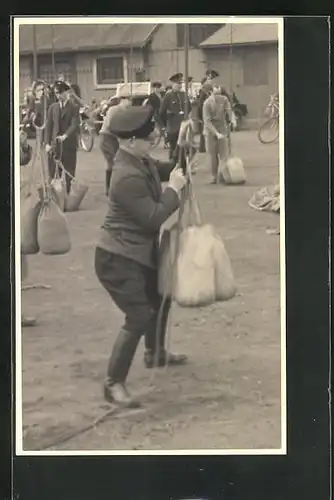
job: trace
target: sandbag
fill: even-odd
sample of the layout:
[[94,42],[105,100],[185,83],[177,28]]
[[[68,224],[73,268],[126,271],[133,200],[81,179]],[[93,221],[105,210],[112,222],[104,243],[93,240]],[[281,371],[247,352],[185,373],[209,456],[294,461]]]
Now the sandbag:
[[54,179],[53,179],[50,184],[53,191],[53,196],[52,197],[62,211],[66,210],[65,209],[65,205],[67,196],[66,187],[66,183],[64,174],[60,176],[58,168],[57,167],[56,172]]
[[242,160],[236,157],[229,157],[227,162],[223,164],[220,170],[225,184],[233,185],[244,184],[246,181],[246,176]]
[[212,226],[212,257],[214,261],[215,271],[215,301],[225,301],[231,299],[236,295],[237,289],[231,264],[229,257],[222,240]]
[[76,179],[72,179],[70,193],[66,196],[65,203],[65,211],[70,212],[77,211],[84,197],[88,190],[88,186],[87,186],[81,182],[77,181]]
[[43,200],[38,220],[38,226],[37,235],[40,251],[44,254],[53,255],[64,254],[69,252],[71,248],[69,229],[66,218],[57,204],[50,198],[46,198]]
[[194,226],[183,230],[180,236],[180,246],[176,264],[176,275],[174,295],[175,299],[180,306],[185,307],[198,307],[208,305],[215,301],[215,266],[212,253],[212,230],[210,225]]
[[41,201],[36,190],[32,189],[22,197],[21,204],[21,252],[26,255],[39,253],[39,246],[37,236],[38,217],[41,206]]

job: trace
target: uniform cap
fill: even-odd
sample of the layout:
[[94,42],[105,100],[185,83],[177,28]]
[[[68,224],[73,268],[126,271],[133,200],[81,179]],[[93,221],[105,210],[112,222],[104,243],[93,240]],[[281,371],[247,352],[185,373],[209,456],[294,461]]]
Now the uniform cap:
[[215,70],[207,70],[206,72],[206,76],[209,78],[215,78],[219,77],[219,73]]
[[147,106],[143,107],[139,106],[132,106],[132,107],[120,109],[110,118],[109,127],[110,132],[121,138],[125,139],[134,137],[141,138],[147,138],[154,128],[154,122],[152,121],[153,111],[152,106]]
[[181,73],[177,73],[175,74],[170,77],[170,81],[174,83],[181,83],[183,79],[183,74]]
[[56,80],[53,87],[54,87],[54,90],[60,93],[70,90],[70,86],[65,82],[61,80]]

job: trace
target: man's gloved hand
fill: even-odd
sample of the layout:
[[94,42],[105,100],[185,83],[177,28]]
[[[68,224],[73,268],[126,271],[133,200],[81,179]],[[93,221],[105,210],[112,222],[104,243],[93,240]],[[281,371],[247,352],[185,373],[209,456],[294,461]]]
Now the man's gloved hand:
[[168,186],[178,193],[180,193],[185,186],[187,182],[187,180],[183,173],[181,169],[177,166],[171,173],[170,175],[169,182]]

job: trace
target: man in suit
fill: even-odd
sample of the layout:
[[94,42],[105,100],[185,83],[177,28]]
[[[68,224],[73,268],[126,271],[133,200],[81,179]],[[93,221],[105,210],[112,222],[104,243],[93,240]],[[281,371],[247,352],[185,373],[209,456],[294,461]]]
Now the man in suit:
[[183,77],[183,73],[178,73],[171,76],[170,80],[172,84],[172,89],[166,93],[162,101],[160,109],[160,117],[163,124],[166,127],[167,137],[169,145],[169,158],[172,159],[177,145],[178,137],[181,123],[184,119],[186,98],[188,101],[188,106],[189,112],[191,104],[188,96],[186,96],[185,92],[181,90]]
[[[79,126],[80,122],[79,117],[79,110],[77,106],[72,103],[69,97],[69,92],[70,88],[67,83],[57,80],[54,85],[54,92],[58,102],[51,105],[48,111],[45,133],[46,152],[49,153],[54,149],[55,155],[61,162],[65,169],[71,176],[75,177],[77,153]],[[49,155],[49,175],[52,180],[55,174],[55,158]],[[71,178],[66,174],[67,193],[70,193]]]

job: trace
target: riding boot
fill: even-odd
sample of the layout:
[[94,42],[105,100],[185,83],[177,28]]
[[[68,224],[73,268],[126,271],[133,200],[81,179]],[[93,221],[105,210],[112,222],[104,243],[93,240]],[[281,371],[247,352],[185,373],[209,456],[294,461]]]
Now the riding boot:
[[160,324],[158,324],[158,320],[160,317],[156,316],[155,321],[152,322],[145,335],[145,344],[144,363],[146,368],[150,369],[154,367],[162,367],[167,365],[177,365],[184,364],[187,360],[187,356],[183,354],[173,354],[166,351],[165,346],[165,342],[168,324],[168,317],[171,305],[171,301],[167,300],[164,306],[161,318]]
[[133,360],[141,335],[136,332],[131,332],[123,328],[122,328],[115,342],[108,365],[107,374],[104,384],[104,396],[107,401],[129,408],[139,407],[139,403],[132,398],[126,389],[125,382]]

